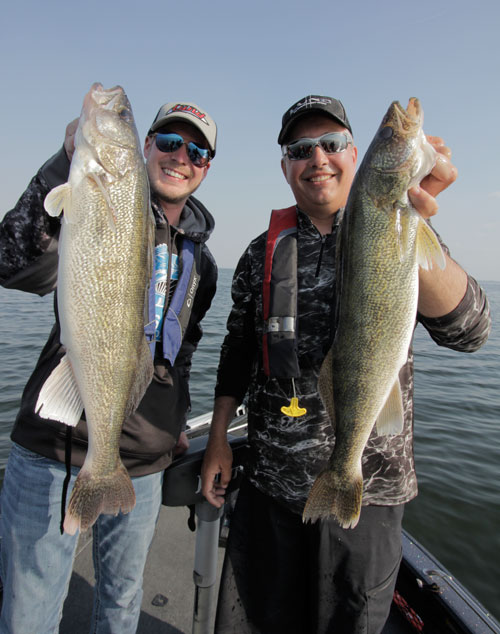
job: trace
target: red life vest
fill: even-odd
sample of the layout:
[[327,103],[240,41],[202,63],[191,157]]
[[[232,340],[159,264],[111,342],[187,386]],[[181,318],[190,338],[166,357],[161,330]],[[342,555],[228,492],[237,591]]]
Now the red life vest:
[[266,375],[281,378],[297,378],[300,374],[298,361],[296,332],[297,328],[297,210],[294,206],[284,209],[272,211],[267,237],[263,286],[263,367]]

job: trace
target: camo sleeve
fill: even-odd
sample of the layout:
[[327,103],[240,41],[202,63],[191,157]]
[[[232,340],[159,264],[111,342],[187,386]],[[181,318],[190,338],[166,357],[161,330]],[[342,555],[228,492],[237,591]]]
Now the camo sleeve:
[[457,307],[447,315],[437,318],[428,318],[419,314],[418,319],[427,330],[434,341],[439,345],[463,352],[473,352],[480,348],[487,340],[491,327],[491,320],[488,300],[484,291],[475,279],[469,276],[466,293]]
[[45,197],[52,188],[65,182],[68,177],[70,163],[63,148],[42,166],[18,201],[14,209],[6,213],[0,224],[0,283],[5,287],[45,295],[55,288],[57,277],[57,241],[60,225],[59,219],[50,217],[45,211],[43,205]]

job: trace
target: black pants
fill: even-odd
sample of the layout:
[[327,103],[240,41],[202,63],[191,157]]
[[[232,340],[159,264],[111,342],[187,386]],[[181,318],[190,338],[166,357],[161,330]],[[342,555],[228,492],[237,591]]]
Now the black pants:
[[319,521],[314,524],[303,524],[301,516],[291,513],[245,481],[241,488],[231,522],[220,588],[215,630],[216,634],[362,634],[378,634],[383,628],[389,612],[401,557],[401,528],[403,505],[392,507],[364,506],[358,525],[353,529],[341,529],[334,520]]

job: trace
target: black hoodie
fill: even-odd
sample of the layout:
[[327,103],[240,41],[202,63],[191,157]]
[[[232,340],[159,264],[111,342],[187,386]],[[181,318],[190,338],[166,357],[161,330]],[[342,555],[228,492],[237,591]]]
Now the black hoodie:
[[[120,447],[121,457],[131,476],[145,475],[165,469],[172,461],[172,453],[180,433],[184,427],[190,404],[188,383],[192,356],[202,335],[200,323],[211,304],[216,289],[217,269],[215,262],[205,243],[214,227],[214,219],[205,207],[191,195],[186,204],[178,227],[169,226],[158,204],[152,199],[152,208],[156,219],[157,241],[166,239],[177,251],[184,236],[201,245],[200,282],[182,344],[172,368],[161,353],[155,357],[155,371],[153,379],[136,411],[123,425]],[[31,182],[14,209],[6,214],[0,226],[0,282],[3,286],[43,295],[55,290],[57,282],[57,250],[60,225],[59,219],[50,217],[43,211],[43,200],[52,188],[67,181],[70,164],[63,148],[43,165]],[[34,411],[41,387],[64,354],[64,348],[60,341],[60,328],[55,308],[55,323],[22,396],[21,406],[11,436],[13,441],[30,450],[64,463],[67,428],[64,424],[40,418]],[[72,433],[71,463],[75,466],[83,465],[87,449],[87,430],[85,421],[81,420]]]

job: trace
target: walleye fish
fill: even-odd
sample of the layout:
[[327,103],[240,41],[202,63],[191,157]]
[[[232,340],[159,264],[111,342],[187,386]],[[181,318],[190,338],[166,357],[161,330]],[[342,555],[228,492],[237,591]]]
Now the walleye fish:
[[400,433],[403,428],[403,403],[398,374],[406,359],[415,324],[418,295],[418,267],[429,269],[433,259],[441,269],[445,266],[444,255],[435,233],[410,204],[407,192],[432,170],[437,154],[422,131],[423,113],[419,101],[412,97],[406,111],[397,101],[391,104],[355,176],[346,207],[339,242],[340,289],[336,315],[337,326],[334,341],[320,371],[319,391],[335,430],[335,445],[327,466],[317,477],[310,492],[303,514],[304,522],[333,515],[344,529],[358,524],[361,507],[363,482],[361,460],[363,451],[375,424],[379,435]]
[[123,422],[136,408],[152,378],[153,370],[152,358],[144,333],[145,304],[152,267],[154,224],[149,204],[149,184],[138,135],[127,96],[121,87],[106,89],[96,82],[85,97],[75,139],[75,147],[68,182],[52,190],[45,199],[45,210],[54,217],[63,212],[60,237],[57,292],[61,337],[66,353],[42,387],[36,408],[40,416],[74,426],[79,422],[84,408],[89,438],[87,455],[74,486],[64,522],[64,531],[70,534],[89,528],[101,513],[114,514],[131,512],[136,502],[132,483],[119,455],[119,441]]

